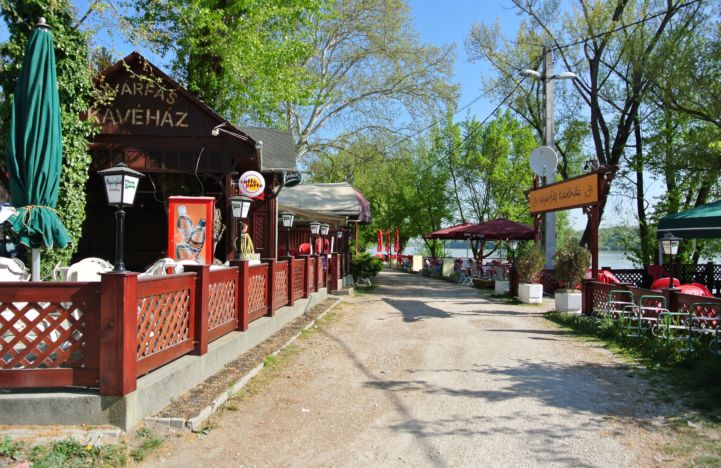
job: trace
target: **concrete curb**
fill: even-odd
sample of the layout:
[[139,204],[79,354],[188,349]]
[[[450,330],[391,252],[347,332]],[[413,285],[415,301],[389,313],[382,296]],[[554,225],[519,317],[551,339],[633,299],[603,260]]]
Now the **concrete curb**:
[[[205,423],[231,396],[239,391],[253,379],[264,367],[264,361],[259,364],[231,386],[229,390],[223,392],[217,397],[207,406],[202,409],[197,415],[188,419],[171,417],[162,418],[154,417],[147,417],[143,419],[146,424],[154,424],[161,425],[193,432],[199,432],[203,430]],[[340,297],[336,301],[317,317],[302,328],[302,330],[306,330],[314,326],[318,320],[322,319],[326,315],[342,301]],[[282,346],[277,350],[269,355],[277,355],[301,336],[301,331],[293,336]]]

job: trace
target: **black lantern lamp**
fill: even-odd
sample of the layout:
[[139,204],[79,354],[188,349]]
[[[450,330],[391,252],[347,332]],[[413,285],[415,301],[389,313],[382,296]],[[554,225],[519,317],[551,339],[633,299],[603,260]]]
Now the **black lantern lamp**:
[[310,229],[311,233],[311,246],[315,247],[314,246],[314,236],[318,236],[320,229],[320,223],[316,221],[311,221],[309,224]]
[[115,260],[114,272],[125,272],[124,257],[124,224],[125,212],[123,208],[133,206],[140,179],[145,176],[142,173],[128,168],[125,164],[121,163],[114,167],[97,172],[104,178],[105,189],[108,205],[117,207],[116,214],[116,227]]
[[663,253],[670,256],[669,265],[670,278],[669,281],[669,288],[674,290],[673,277],[673,257],[678,253],[678,249],[681,239],[681,238],[675,236],[671,233],[667,232],[661,240],[661,244],[663,249]]
[[336,249],[337,253],[343,253],[342,244],[343,239],[344,235],[343,229],[341,227],[336,233],[337,243],[337,247]]
[[238,245],[236,251],[236,260],[242,260],[241,247],[241,237],[242,235],[241,220],[247,218],[253,200],[247,196],[239,195],[230,198],[233,218],[237,221],[238,225],[237,229],[238,235],[237,233]]
[[324,247],[325,237],[328,235],[330,227],[328,224],[324,223],[320,225],[321,243],[321,254],[324,254]]
[[515,259],[515,252],[517,248],[518,244],[518,241],[514,239],[509,241],[508,245],[510,249],[512,258],[512,263]]
[[289,211],[285,211],[280,213],[282,220],[283,225],[286,229],[285,248],[286,256],[290,257],[289,246],[289,232],[293,225],[295,214]]

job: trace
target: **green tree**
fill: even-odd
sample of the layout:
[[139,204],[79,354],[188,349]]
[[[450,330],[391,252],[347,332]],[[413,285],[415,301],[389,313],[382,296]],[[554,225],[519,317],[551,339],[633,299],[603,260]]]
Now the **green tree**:
[[255,121],[267,124],[280,121],[281,103],[294,103],[305,102],[311,97],[309,87],[315,81],[303,65],[313,51],[310,37],[322,14],[329,4],[327,0],[127,0],[124,4],[135,13],[127,18],[133,26],[141,30],[144,43],[163,54],[174,56],[172,68],[176,76],[191,91],[231,121]]
[[62,250],[56,249],[43,254],[43,271],[46,275],[56,262],[67,264],[77,246],[85,216],[85,186],[88,176],[90,157],[87,150],[88,140],[94,130],[89,122],[83,121],[79,118],[94,102],[91,71],[88,60],[87,35],[77,29],[78,22],[73,7],[65,0],[35,0],[14,2],[0,1],[0,15],[8,28],[9,36],[7,41],[0,45],[0,55],[2,62],[0,81],[3,90],[2,119],[0,130],[1,145],[5,148],[7,139],[9,107],[27,41],[32,30],[39,17],[44,16],[52,29],[56,54],[57,75],[61,108],[61,120],[63,140],[63,162],[57,210],[72,239],[71,247]]
[[[564,69],[573,71],[580,77],[572,84],[590,116],[590,133],[594,150],[593,155],[600,164],[610,166],[623,164],[627,146],[642,104],[649,96],[652,86],[648,71],[656,71],[666,45],[682,39],[690,34],[690,28],[674,26],[688,24],[701,7],[699,3],[682,5],[672,0],[627,0],[616,2],[589,2],[578,0],[563,11],[560,2],[535,0],[512,0],[516,11],[524,18],[515,42],[502,42],[498,29],[475,24],[467,42],[470,55],[478,59],[488,60],[500,75],[488,84],[498,95],[510,91],[518,82],[516,71],[539,63],[542,44],[550,46]],[[522,99],[516,109],[531,121],[538,121],[538,105]],[[612,186],[609,182],[601,196],[600,206],[602,215]],[[531,83],[516,93],[532,93],[539,83]],[[582,242],[587,245],[590,233],[588,225]]]
[[318,26],[311,31],[310,44],[314,53],[301,65],[312,75],[312,97],[309,102],[300,103],[289,100],[285,108],[285,123],[295,136],[298,158],[310,153],[310,158],[333,155],[338,149],[347,147],[360,137],[381,139],[396,135],[406,127],[419,122],[429,122],[455,99],[458,89],[450,84],[453,62],[453,50],[449,47],[439,48],[422,44],[413,29],[408,7],[403,0],[336,0],[329,15],[321,17]]

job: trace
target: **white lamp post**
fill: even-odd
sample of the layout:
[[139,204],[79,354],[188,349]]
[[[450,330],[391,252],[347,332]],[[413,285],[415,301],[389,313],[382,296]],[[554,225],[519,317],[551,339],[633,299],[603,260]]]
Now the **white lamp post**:
[[673,258],[677,253],[681,238],[675,236],[671,233],[667,232],[661,240],[661,244],[663,249],[663,253],[670,256],[669,270],[670,274],[669,287],[670,289],[674,289],[673,278]]
[[116,227],[115,260],[114,272],[125,272],[124,257],[124,226],[125,212],[123,208],[134,205],[134,200],[140,180],[144,175],[137,171],[130,169],[125,164],[121,163],[114,167],[97,172],[104,178],[105,189],[108,205],[117,207],[116,214]]
[[[541,73],[535,70],[527,69],[520,72],[524,76],[531,77],[543,81],[544,110],[544,130],[543,139],[544,145],[555,149],[554,136],[553,84],[554,80],[575,79],[577,75],[569,71],[563,72],[556,75],[552,74],[553,66],[553,56],[551,47],[544,47],[544,59]],[[546,263],[545,268],[549,269],[553,268],[553,258],[556,248],[556,219],[555,212],[547,212],[545,215],[545,230],[544,241],[546,257]],[[548,172],[545,177],[544,186],[555,182],[555,167],[554,170]]]
[[247,196],[239,195],[230,198],[232,210],[232,214],[237,223],[237,237],[238,243],[236,251],[236,260],[242,260],[241,249],[241,237],[242,235],[241,220],[247,218],[253,200]]
[[282,223],[286,230],[286,234],[285,245],[286,256],[288,257],[290,256],[289,249],[289,232],[293,225],[295,214],[289,211],[281,212]]

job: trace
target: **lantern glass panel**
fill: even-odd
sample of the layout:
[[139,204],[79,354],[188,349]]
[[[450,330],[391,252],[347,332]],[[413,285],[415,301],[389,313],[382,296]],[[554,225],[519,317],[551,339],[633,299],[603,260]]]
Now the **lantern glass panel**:
[[330,226],[327,224],[321,224],[320,227],[320,231],[321,235],[325,236],[328,234]]
[[311,232],[313,235],[317,235],[319,232],[320,224],[321,223],[313,221],[315,222],[310,222],[309,224]]

